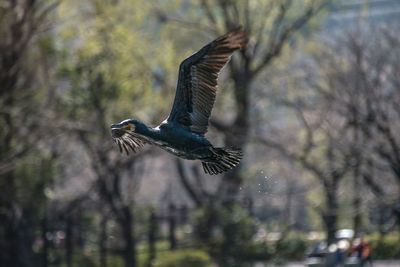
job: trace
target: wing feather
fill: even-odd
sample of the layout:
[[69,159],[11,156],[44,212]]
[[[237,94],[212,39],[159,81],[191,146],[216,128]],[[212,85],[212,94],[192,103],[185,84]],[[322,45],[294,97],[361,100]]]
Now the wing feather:
[[125,132],[121,137],[115,138],[115,141],[118,145],[120,152],[122,153],[125,151],[126,154],[129,155],[129,148],[133,153],[137,153],[146,143],[146,141],[138,137],[131,133],[127,132]]
[[247,34],[241,26],[213,41],[191,56],[183,61],[180,65],[177,90],[172,110],[167,121],[178,123],[190,131],[203,135],[207,132],[209,118],[215,101],[218,82],[218,74],[229,61],[234,51],[238,49],[242,49],[246,47],[248,41]]

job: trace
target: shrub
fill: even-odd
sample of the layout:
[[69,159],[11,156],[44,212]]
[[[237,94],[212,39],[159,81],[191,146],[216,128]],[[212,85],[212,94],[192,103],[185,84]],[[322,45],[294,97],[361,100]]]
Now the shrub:
[[304,258],[306,251],[309,247],[310,246],[310,242],[305,234],[296,232],[291,232],[287,237],[280,241],[276,244],[276,255],[283,258],[293,260],[301,260]]
[[243,259],[254,260],[265,261],[269,260],[273,257],[274,253],[274,247],[270,244],[265,242],[263,243],[256,243],[246,246],[243,250],[243,256],[242,254]]
[[307,238],[306,234],[301,233],[292,231],[283,239],[276,242],[272,242],[254,243],[250,245],[244,247],[243,252],[243,258],[246,259],[258,260],[263,261],[280,259],[291,260],[302,260],[304,257],[306,252],[310,245],[310,242]]
[[179,250],[181,251],[166,252],[158,255],[155,265],[157,267],[209,267],[213,266],[210,256],[206,252],[199,250]]
[[372,248],[372,257],[375,259],[389,259],[400,258],[400,233],[394,233],[383,236],[377,233],[366,236],[366,240],[371,244]]

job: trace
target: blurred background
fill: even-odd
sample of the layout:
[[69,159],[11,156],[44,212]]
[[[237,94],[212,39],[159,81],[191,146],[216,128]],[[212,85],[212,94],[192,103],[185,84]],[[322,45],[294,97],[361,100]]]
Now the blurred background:
[[[303,0],[195,0],[148,1],[144,0],[0,0],[0,266],[100,266],[162,266],[283,266],[295,261],[314,266],[333,266],[346,262],[347,266],[358,266],[360,244],[369,249],[371,259],[400,259],[400,8],[398,0]],[[234,54],[230,63],[220,75],[218,95],[207,136],[216,146],[243,147],[245,155],[240,167],[220,176],[205,175],[199,162],[183,161],[157,148],[147,146],[135,156],[121,155],[110,137],[109,125],[127,118],[135,118],[154,126],[164,120],[172,107],[180,62],[220,35],[242,24],[250,35],[248,49]]]

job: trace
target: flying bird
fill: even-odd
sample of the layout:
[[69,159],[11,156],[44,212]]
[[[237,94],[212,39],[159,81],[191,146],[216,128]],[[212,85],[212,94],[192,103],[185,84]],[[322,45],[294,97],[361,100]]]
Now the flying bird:
[[205,173],[213,175],[222,173],[233,168],[238,165],[243,155],[240,148],[222,148],[214,147],[204,135],[207,131],[210,115],[215,101],[218,82],[218,74],[229,61],[234,51],[238,49],[244,49],[247,45],[248,40],[247,33],[239,27],[216,39],[191,56],[185,59],[180,65],[176,94],[171,112],[166,120],[156,127],[152,128],[135,119],[128,119],[116,124],[111,125],[111,136],[118,145],[121,152],[125,151],[128,155],[131,149],[135,154],[141,147],[147,143],[157,146],[179,157],[190,160],[200,160]]

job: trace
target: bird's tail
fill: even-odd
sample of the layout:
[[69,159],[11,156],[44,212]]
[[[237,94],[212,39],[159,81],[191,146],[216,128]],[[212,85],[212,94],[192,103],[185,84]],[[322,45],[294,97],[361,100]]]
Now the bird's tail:
[[211,151],[214,153],[212,161],[202,161],[203,168],[206,173],[211,175],[218,174],[225,172],[233,168],[239,164],[242,158],[243,154],[241,149],[235,148],[215,148]]

